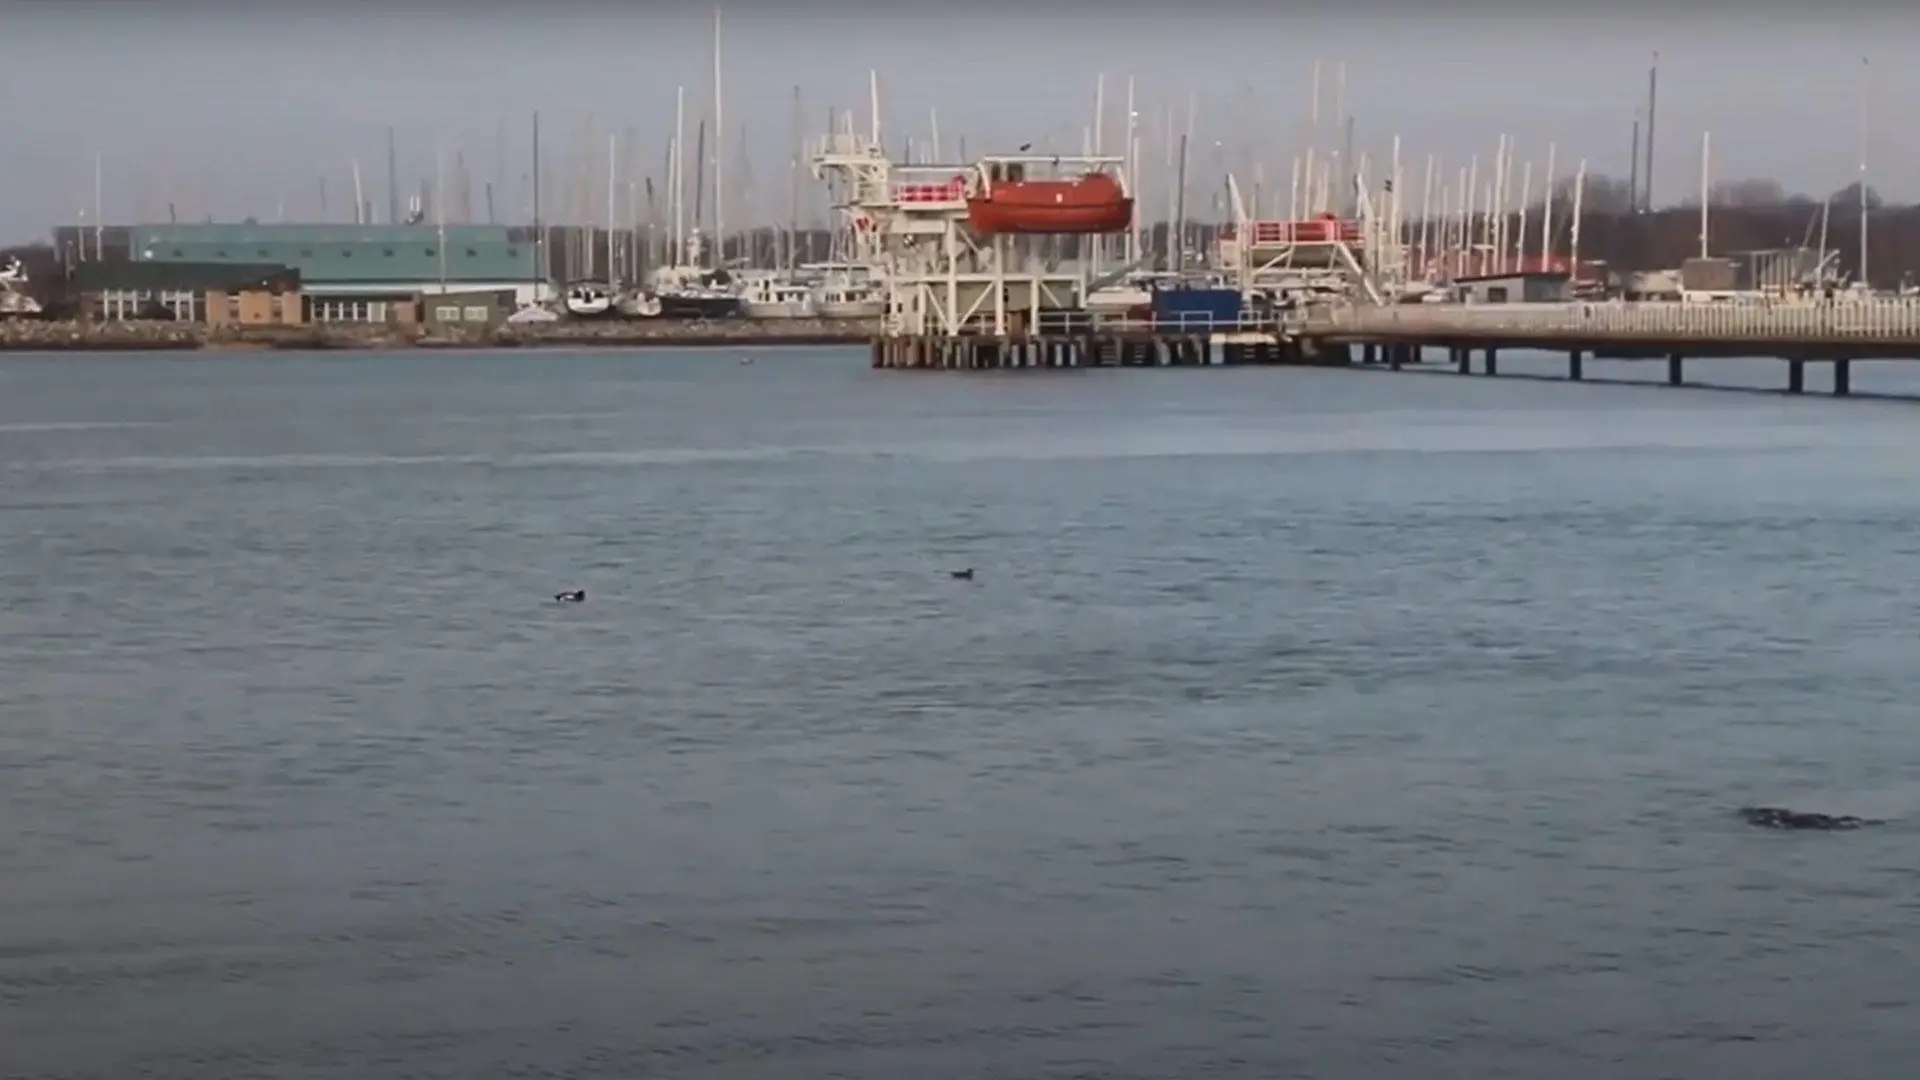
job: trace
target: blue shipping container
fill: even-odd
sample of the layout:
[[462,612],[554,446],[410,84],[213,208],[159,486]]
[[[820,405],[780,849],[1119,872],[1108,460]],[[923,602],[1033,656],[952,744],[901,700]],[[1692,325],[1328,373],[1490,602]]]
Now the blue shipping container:
[[1208,329],[1216,327],[1231,327],[1237,323],[1242,309],[1242,296],[1237,290],[1222,288],[1170,288],[1155,290],[1152,294],[1153,319],[1157,326],[1185,329]]

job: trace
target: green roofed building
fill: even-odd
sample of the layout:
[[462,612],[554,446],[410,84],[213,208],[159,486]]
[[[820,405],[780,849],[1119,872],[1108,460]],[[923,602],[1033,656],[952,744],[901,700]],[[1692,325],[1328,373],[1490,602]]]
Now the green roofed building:
[[534,229],[489,225],[268,224],[245,222],[148,225],[130,227],[129,259],[137,262],[278,265],[297,270],[310,321],[387,321],[393,309],[412,306],[416,297],[438,294],[511,291],[519,305],[532,302],[544,293]]

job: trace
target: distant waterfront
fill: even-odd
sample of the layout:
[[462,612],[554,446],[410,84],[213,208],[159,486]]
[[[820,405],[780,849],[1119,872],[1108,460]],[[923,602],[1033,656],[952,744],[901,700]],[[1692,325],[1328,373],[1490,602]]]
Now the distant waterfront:
[[564,320],[548,323],[519,324],[478,332],[436,332],[422,325],[400,326],[341,324],[295,327],[214,327],[166,322],[73,323],[17,319],[0,322],[0,351],[177,351],[207,348],[328,349],[592,347],[698,347],[853,344],[866,341],[879,328],[873,320],[782,319],[685,322],[666,320]]

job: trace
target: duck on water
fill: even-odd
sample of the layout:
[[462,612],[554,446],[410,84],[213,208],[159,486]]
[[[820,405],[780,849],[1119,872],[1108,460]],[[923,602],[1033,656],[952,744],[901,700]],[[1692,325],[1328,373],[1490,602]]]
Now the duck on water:
[[1841,831],[1857,829],[1864,826],[1884,824],[1880,821],[1848,815],[1832,815],[1814,812],[1803,812],[1781,807],[1751,806],[1741,808],[1737,814],[1750,825],[1770,829],[1816,831]]

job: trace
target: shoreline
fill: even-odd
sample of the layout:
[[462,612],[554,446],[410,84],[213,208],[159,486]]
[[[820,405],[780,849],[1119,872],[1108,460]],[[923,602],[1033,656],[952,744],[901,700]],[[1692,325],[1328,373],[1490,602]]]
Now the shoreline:
[[420,325],[240,326],[213,326],[126,322],[92,324],[10,320],[0,323],[0,353],[114,352],[391,351],[411,350],[622,349],[862,346],[880,331],[877,320],[739,320],[706,323],[570,322],[500,326],[477,331],[447,331]]

